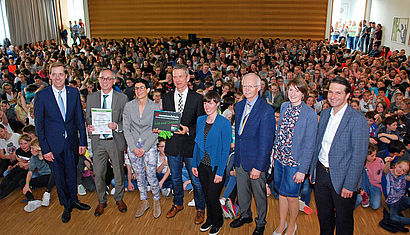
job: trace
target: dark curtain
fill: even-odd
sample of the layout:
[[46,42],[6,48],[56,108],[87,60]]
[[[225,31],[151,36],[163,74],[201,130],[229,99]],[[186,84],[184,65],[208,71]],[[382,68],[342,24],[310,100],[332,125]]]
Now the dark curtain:
[[8,20],[10,35],[10,39],[13,45],[21,45],[27,43],[53,39],[57,41],[59,36],[58,29],[55,2],[54,0],[5,0],[6,11]]

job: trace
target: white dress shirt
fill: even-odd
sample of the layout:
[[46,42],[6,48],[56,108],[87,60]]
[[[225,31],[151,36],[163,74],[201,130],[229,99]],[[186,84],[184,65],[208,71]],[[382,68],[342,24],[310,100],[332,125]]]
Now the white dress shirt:
[[[108,94],[104,94],[103,91],[100,92],[101,96],[101,107],[100,105],[101,109],[103,107],[104,97],[103,95],[109,95],[106,98],[106,109],[112,109],[113,92],[113,89],[111,89],[111,90]],[[106,137],[108,138],[112,138],[113,136],[113,134],[110,134]],[[101,133],[100,138],[100,139],[104,139],[104,137]]]
[[[180,94],[177,89],[175,89],[174,96],[175,111],[178,112],[179,95]],[[186,99],[187,99],[188,87],[181,93],[182,95],[182,110],[181,114],[182,113],[185,107]]]
[[[67,112],[67,97],[65,85],[64,87],[61,91],[61,96],[63,100],[65,111],[66,114]],[[53,86],[52,87],[53,93],[55,97],[57,104],[58,104],[59,100],[58,102],[59,91],[61,90],[59,90]]]
[[319,160],[325,167],[329,167],[329,152],[334,138],[337,130],[345,112],[348,104],[346,103],[342,109],[338,111],[335,115],[333,107],[330,113],[330,117],[323,138],[321,146],[321,149],[319,153]]

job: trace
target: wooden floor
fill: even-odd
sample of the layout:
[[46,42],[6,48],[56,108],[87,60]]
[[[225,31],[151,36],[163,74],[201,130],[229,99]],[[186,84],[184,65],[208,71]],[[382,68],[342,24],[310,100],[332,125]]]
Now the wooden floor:
[[[124,213],[120,213],[117,209],[113,197],[109,195],[108,205],[103,215],[98,218],[94,216],[94,210],[97,203],[97,197],[96,193],[88,193],[84,196],[79,196],[80,201],[91,205],[92,209],[88,211],[73,210],[71,221],[65,225],[61,221],[61,214],[63,210],[59,203],[55,189],[51,192],[51,202],[49,207],[42,207],[31,213],[26,213],[22,208],[26,205],[21,201],[25,198],[22,194],[20,190],[17,190],[4,199],[0,200],[0,220],[1,234],[148,234],[146,235],[207,234],[199,232],[199,226],[194,224],[195,208],[186,206],[174,219],[168,219],[165,217],[166,211],[171,207],[172,199],[161,198],[162,214],[160,218],[154,219],[152,215],[152,209],[148,210],[144,216],[140,218],[135,218],[135,213],[140,203],[138,192],[126,192],[124,196],[124,200],[128,206],[128,212]],[[390,234],[377,225],[382,217],[382,210],[373,211],[372,209],[359,207],[355,212],[355,234],[366,234],[377,235]],[[298,228],[296,234],[303,234],[310,235],[319,233],[319,227],[316,213],[309,215],[300,212],[297,220]],[[271,196],[268,199],[268,207],[267,224],[265,234],[272,234],[279,221],[278,206],[278,201]],[[251,234],[255,227],[254,223],[235,229],[229,227],[230,220],[226,220],[220,234],[228,234],[243,235]],[[35,199],[40,199],[45,189],[39,189],[34,191]],[[192,193],[185,192],[185,204],[193,198]],[[312,206],[315,211],[315,204],[312,200]]]

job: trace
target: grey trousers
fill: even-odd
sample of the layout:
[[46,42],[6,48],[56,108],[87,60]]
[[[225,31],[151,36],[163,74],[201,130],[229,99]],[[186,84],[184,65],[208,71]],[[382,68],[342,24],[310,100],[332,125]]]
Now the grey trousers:
[[101,140],[98,142],[98,146],[93,146],[93,164],[94,168],[96,189],[98,197],[99,203],[103,203],[107,202],[106,189],[106,183],[105,178],[107,167],[107,161],[109,157],[113,168],[114,177],[115,181],[115,189],[114,200],[118,201],[122,200],[124,192],[124,185],[125,181],[124,170],[124,152],[119,150],[116,145],[114,140]]
[[255,222],[257,227],[262,227],[266,225],[267,203],[266,180],[266,172],[261,172],[261,173],[258,179],[250,179],[250,172],[244,170],[241,164],[240,168],[236,168],[237,184],[238,197],[239,207],[241,217],[246,218],[252,218],[251,204],[252,200],[252,193],[255,199],[255,200],[258,217],[255,218]]

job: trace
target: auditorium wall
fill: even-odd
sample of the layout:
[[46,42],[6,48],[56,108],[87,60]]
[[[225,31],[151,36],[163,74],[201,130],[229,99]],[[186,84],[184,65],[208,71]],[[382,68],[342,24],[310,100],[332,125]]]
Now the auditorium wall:
[[410,0],[372,0],[370,8],[370,15],[369,20],[378,23],[382,24],[383,28],[383,34],[382,45],[390,46],[391,50],[395,50],[406,49],[408,55],[410,51],[409,40],[409,31],[407,28],[406,36],[405,45],[392,41],[391,39],[393,23],[393,17],[408,18],[410,23]]
[[88,0],[88,8],[91,37],[98,37],[112,39],[121,39],[125,37],[159,37],[180,36],[186,39],[190,33],[197,34],[197,37],[218,39],[222,37],[229,39],[238,37],[254,39],[262,37],[267,38],[296,38],[320,40],[325,38],[327,16],[328,0],[256,0],[252,1],[246,0],[181,0],[177,1],[165,0]]

